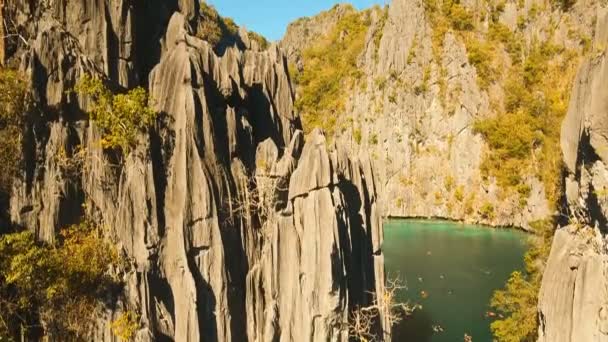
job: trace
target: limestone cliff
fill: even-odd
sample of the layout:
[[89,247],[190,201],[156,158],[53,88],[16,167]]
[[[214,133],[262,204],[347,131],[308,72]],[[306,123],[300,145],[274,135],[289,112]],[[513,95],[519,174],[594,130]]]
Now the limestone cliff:
[[[198,37],[198,1],[186,0],[83,0],[35,1],[5,0],[3,15],[8,36],[5,51],[8,64],[17,64],[29,77],[37,106],[29,115],[24,140],[24,168],[11,197],[12,220],[36,233],[40,239],[52,241],[60,229],[87,216],[101,223],[129,263],[122,275],[124,289],[100,315],[90,339],[101,341],[116,341],[109,325],[124,309],[137,312],[141,320],[134,340],[217,341],[347,341],[347,319],[351,309],[371,302],[374,293],[383,299],[384,271],[377,176],[368,157],[351,157],[342,145],[326,143],[323,132],[316,130],[304,140],[298,115],[294,110],[294,97],[285,55],[275,44],[262,52],[241,29],[239,45],[227,47],[219,57],[212,46]],[[140,135],[137,148],[123,157],[100,148],[100,131],[85,113],[91,104],[88,98],[70,92],[79,78],[87,74],[97,75],[118,92],[139,85],[148,89],[159,118],[151,131]],[[68,172],[61,161],[62,155],[74,156],[84,150],[84,164],[78,173]],[[389,326],[381,319],[378,325]]]
[[599,9],[594,46],[596,51],[581,67],[576,78],[567,116],[563,123],[561,144],[565,167],[565,195],[562,215],[564,219],[563,226],[556,231],[543,279],[539,300],[539,312],[540,318],[539,341],[608,341],[608,285],[607,270],[608,252],[606,244],[608,204],[607,197],[608,182],[606,126],[608,122],[608,98],[606,92],[608,84],[608,62],[606,47],[608,40],[608,12],[604,9]]
[[[473,129],[477,121],[502,116],[509,98],[505,85],[509,70],[520,56],[510,54],[511,44],[523,44],[523,56],[530,55],[529,49],[538,42],[547,42],[576,56],[583,54],[582,42],[593,35],[595,2],[578,2],[566,11],[547,1],[466,1],[394,0],[385,8],[372,8],[364,14],[369,18],[367,34],[356,66],[363,74],[347,92],[344,109],[335,115],[337,138],[354,149],[370,151],[379,174],[385,216],[440,217],[499,225],[511,225],[528,228],[529,222],[552,216],[555,204],[538,172],[540,166],[532,167],[522,175],[523,191],[506,191],[495,178],[483,173],[484,163],[489,147],[483,136]],[[324,36],[346,12],[355,10],[346,6],[337,7],[316,17],[302,19],[291,24],[281,43],[296,71],[307,70],[306,59],[302,56]],[[496,59],[490,75],[502,75],[484,84],[480,81],[487,66],[473,55],[479,50],[489,51],[482,59]],[[494,35],[495,29],[513,38],[512,42],[502,41]],[[452,3],[453,13],[447,15],[439,9]],[[558,71],[565,80],[569,77],[569,70]],[[577,58],[570,62],[576,68]]]

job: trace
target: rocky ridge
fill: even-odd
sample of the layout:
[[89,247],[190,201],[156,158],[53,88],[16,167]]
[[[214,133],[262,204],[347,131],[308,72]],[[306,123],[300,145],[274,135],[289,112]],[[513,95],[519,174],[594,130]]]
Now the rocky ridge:
[[568,113],[563,123],[561,144],[565,167],[565,190],[562,227],[557,229],[543,278],[539,301],[539,341],[608,341],[608,287],[607,268],[608,252],[606,243],[608,204],[606,194],[608,179],[605,130],[608,116],[608,102],[605,94],[608,78],[606,47],[608,40],[608,12],[604,9],[599,10],[594,44],[596,53],[582,64],[575,81]]
[[[134,340],[237,341],[348,340],[347,315],[357,306],[370,304],[374,295],[384,298],[384,270],[377,176],[368,157],[350,157],[340,143],[328,146],[322,131],[313,131],[305,141],[293,102],[294,98],[284,53],[275,45],[264,51],[229,47],[219,57],[208,43],[197,38],[198,4],[194,1],[142,1],[70,0],[29,2],[5,0],[2,16],[19,38],[6,41],[2,51],[9,63],[18,64],[30,79],[37,108],[29,114],[24,140],[24,168],[11,197],[11,215],[14,222],[35,232],[40,239],[52,242],[60,228],[90,216],[107,228],[107,237],[116,243],[130,266],[122,275],[124,290],[101,311],[90,336],[94,340],[115,341],[110,323],[126,310],[136,311],[140,318]],[[117,91],[143,85],[148,89],[160,118],[129,155],[120,156],[100,148],[100,131],[85,115],[91,101],[70,91],[81,76],[95,74]],[[76,176],[62,168],[61,151],[72,157],[79,151],[85,152],[84,165]],[[379,321],[385,340],[390,340],[386,318]],[[245,48],[254,47],[243,30],[239,33]]]
[[[462,2],[458,5],[476,15],[472,16],[473,35],[463,34],[456,29],[446,29],[434,22],[434,1],[395,0],[385,8],[376,7],[367,11],[370,21],[363,49],[357,63],[363,77],[349,90],[344,111],[337,114],[337,139],[355,149],[371,151],[380,178],[384,216],[438,217],[503,226],[530,227],[528,223],[552,216],[556,204],[547,198],[545,184],[534,174],[525,175],[524,180],[528,188],[522,202],[518,196],[504,191],[493,177],[486,180],[481,167],[489,147],[483,137],[473,129],[476,121],[497,116],[504,108],[506,93],[500,81],[483,88],[478,80],[481,71],[469,58],[475,38],[484,42],[490,22],[494,20],[520,36],[526,47],[538,41],[547,41],[581,55],[583,50],[582,37],[593,36],[596,2],[576,2],[567,12],[547,1]],[[281,44],[296,71],[306,70],[303,53],[318,41],[319,32],[327,33],[345,12],[355,10],[346,6],[337,7],[316,17],[303,19],[291,24]],[[506,68],[511,64],[506,47],[497,41],[490,50],[505,61],[498,68]]]

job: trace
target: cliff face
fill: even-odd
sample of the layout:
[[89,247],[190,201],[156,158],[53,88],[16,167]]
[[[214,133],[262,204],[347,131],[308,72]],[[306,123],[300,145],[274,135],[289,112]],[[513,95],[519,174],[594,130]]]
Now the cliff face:
[[[30,116],[24,139],[24,168],[11,197],[11,218],[44,240],[53,241],[59,229],[88,216],[101,223],[129,262],[123,275],[124,289],[100,315],[93,330],[92,340],[115,341],[109,325],[124,310],[134,311],[141,316],[135,340],[216,341],[282,341],[319,340],[346,341],[348,312],[357,306],[370,304],[373,292],[383,299],[384,273],[376,175],[368,158],[349,157],[343,147],[327,144],[322,131],[313,131],[305,141],[293,102],[294,98],[284,54],[276,45],[266,50],[229,48],[219,57],[209,44],[197,37],[198,1],[139,1],[71,0],[30,2],[6,0],[4,16],[21,38],[8,41],[5,51],[10,63],[17,63],[30,78],[37,108]],[[160,117],[129,155],[119,157],[100,148],[101,131],[85,115],[90,100],[70,92],[79,78],[88,73],[103,78],[117,90],[144,84]],[[77,173],[65,167],[63,156],[73,157],[84,150],[83,164]],[[243,46],[251,48],[246,32],[240,33]]]
[[539,332],[539,341],[608,341],[608,288],[607,267],[608,253],[606,244],[608,204],[606,190],[608,186],[607,150],[606,129],[608,122],[608,98],[606,94],[608,83],[608,59],[605,54],[608,41],[608,11],[599,8],[594,46],[596,53],[582,65],[576,78],[567,116],[562,126],[562,148],[565,166],[565,199],[563,216],[569,218],[569,223],[556,231],[550,255],[544,274],[539,300],[540,327]]
[[[508,42],[493,39],[493,28],[499,28],[523,46],[523,57],[537,43],[546,42],[577,54],[582,52],[581,37],[593,35],[594,2],[579,2],[565,12],[546,1],[503,2],[485,1],[480,2],[462,1],[457,5],[459,13],[470,13],[471,17],[462,22],[455,22],[456,11],[449,15],[439,13],[443,2],[420,0],[394,0],[388,7],[369,10],[369,25],[357,66],[363,75],[346,93],[344,110],[336,114],[337,139],[355,149],[370,151],[381,181],[383,207],[386,215],[422,217],[434,216],[499,225],[511,225],[528,228],[529,222],[545,218],[553,214],[553,204],[547,193],[547,187],[538,173],[539,166],[532,167],[520,166],[525,191],[506,191],[493,175],[484,174],[484,161],[489,152],[488,142],[474,128],[476,122],[501,116],[506,110],[509,95],[505,85],[511,67],[516,65]],[[291,24],[281,44],[295,68],[306,71],[306,49],[315,46],[323,31],[327,34],[348,9],[342,5],[313,18],[305,18]],[[481,58],[491,64],[491,75],[502,75],[484,85],[479,80],[484,74],[486,65],[475,58],[479,50],[488,52]],[[563,79],[569,78],[568,70],[562,70]]]

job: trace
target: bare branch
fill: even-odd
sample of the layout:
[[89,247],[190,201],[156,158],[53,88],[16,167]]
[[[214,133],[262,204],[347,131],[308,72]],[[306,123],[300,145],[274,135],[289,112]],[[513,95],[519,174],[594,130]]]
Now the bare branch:
[[385,291],[380,299],[374,292],[372,302],[369,306],[359,307],[352,311],[349,317],[348,324],[349,336],[357,341],[368,342],[380,341],[375,330],[379,317],[390,323],[390,327],[384,327],[389,330],[391,327],[412,314],[419,306],[406,303],[399,302],[395,299],[399,291],[406,288],[399,278],[389,278],[386,281]]
[[271,222],[272,216],[279,210],[278,206],[279,200],[279,193],[289,191],[285,186],[282,178],[264,173],[259,173],[251,180],[247,191],[240,197],[231,200],[229,204],[230,208],[230,221],[234,216],[247,217],[257,216],[263,229]]
[[[20,34],[15,32],[16,33],[10,33],[9,27],[7,24],[6,20],[3,20],[5,31],[6,29],[7,34],[1,37],[2,39],[16,37],[23,41],[23,43],[27,46],[29,46],[29,44],[27,40]],[[13,27],[15,26],[13,22]]]
[[9,34],[1,36],[0,37],[2,39],[15,37],[20,38],[23,42],[25,44],[28,46],[29,46],[28,42],[26,40],[22,35],[16,33],[14,34]]

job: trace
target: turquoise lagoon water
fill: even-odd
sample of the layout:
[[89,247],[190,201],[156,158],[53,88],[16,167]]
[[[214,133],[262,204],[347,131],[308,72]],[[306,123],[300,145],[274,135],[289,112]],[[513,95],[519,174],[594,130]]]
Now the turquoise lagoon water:
[[406,220],[390,219],[385,222],[385,238],[383,246],[388,274],[393,277],[398,276],[405,281],[407,288],[399,292],[399,300],[423,305],[411,317],[401,322],[393,331],[393,341],[432,342],[454,342],[463,341],[465,332],[472,337],[474,342],[492,342],[492,336],[489,327],[491,320],[485,316],[490,309],[488,305],[494,289],[502,288],[512,271],[523,268],[523,255],[527,249],[526,233],[510,229],[499,229],[441,221]]

